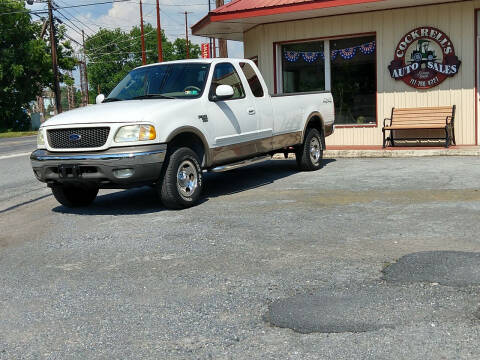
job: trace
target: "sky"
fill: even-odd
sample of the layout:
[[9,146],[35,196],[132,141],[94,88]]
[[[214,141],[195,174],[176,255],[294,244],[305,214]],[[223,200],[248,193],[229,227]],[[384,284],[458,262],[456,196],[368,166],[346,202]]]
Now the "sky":
[[[54,0],[62,15],[59,16],[67,26],[68,35],[81,43],[80,28],[85,31],[86,36],[93,35],[100,27],[107,28],[120,28],[125,31],[140,24],[139,0],[134,0],[105,4],[97,4],[106,0]],[[173,40],[179,37],[185,37],[185,17],[184,12],[188,11],[189,38],[193,43],[200,44],[209,40],[203,37],[192,36],[190,27],[196,23],[208,13],[208,0],[160,0],[161,25],[169,39]],[[156,28],[156,0],[142,0],[143,5],[144,23],[150,23]],[[243,43],[234,41],[228,41],[229,57],[243,58]],[[45,0],[36,1],[35,5],[26,5],[29,10],[41,10],[46,9]],[[61,9],[64,7],[94,3],[96,5]],[[74,74],[75,79],[78,86],[78,74]],[[215,8],[215,1],[211,0],[212,8]],[[67,18],[72,22],[64,20],[63,16]]]

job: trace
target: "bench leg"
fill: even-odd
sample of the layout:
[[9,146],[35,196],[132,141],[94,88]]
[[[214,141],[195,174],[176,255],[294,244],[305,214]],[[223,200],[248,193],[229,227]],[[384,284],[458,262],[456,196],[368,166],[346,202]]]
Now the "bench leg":
[[450,144],[450,137],[448,129],[448,127],[446,127],[445,130],[446,137],[445,142],[445,147],[448,148]]
[[454,125],[451,126],[452,134],[452,139],[451,139],[454,145],[456,146],[455,130]]
[[383,135],[383,143],[382,147],[385,148],[386,148],[386,138],[385,129],[382,129]]
[[392,130],[390,130],[390,142],[392,147],[395,147],[394,136],[394,131]]

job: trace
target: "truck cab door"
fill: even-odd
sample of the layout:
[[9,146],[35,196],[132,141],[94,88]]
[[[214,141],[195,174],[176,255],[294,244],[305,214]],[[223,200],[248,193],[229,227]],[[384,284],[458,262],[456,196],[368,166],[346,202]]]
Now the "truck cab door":
[[[213,73],[211,84],[209,91],[209,100],[207,104],[207,109],[208,117],[213,123],[214,138],[213,155],[213,160],[215,164],[227,163],[231,161],[246,158],[256,153],[255,139],[258,126],[255,105],[254,101],[251,96],[247,96],[245,89],[239,76],[236,68],[231,62],[216,63]],[[228,100],[216,101],[214,99],[216,88],[220,85],[229,85],[233,87],[234,91],[234,96]]]

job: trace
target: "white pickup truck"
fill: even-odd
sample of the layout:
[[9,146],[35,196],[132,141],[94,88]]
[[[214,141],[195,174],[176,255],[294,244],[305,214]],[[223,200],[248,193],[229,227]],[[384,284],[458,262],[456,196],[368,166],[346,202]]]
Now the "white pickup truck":
[[56,199],[67,207],[86,206],[94,202],[100,188],[128,188],[146,185],[154,185],[165,207],[175,209],[193,206],[200,199],[203,182],[203,171],[224,171],[270,158],[275,153],[295,153],[299,169],[306,171],[321,169],[326,137],[334,132],[334,106],[331,92],[322,92],[270,95],[256,65],[251,60],[221,59],[206,59],[169,62],[144,66],[134,69],[118,84],[108,97],[98,96],[96,105],[65,112],[52,118],[43,124],[38,135],[38,149],[31,154],[31,162],[35,176],[50,187]]

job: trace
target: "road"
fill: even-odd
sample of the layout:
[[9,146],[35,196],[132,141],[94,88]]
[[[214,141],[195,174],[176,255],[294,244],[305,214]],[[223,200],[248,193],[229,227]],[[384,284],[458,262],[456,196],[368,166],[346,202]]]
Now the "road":
[[0,267],[0,359],[398,359],[478,359],[480,274],[479,257],[480,159],[472,157],[393,159],[330,159],[322,171],[311,173],[297,173],[294,160],[277,160],[221,174],[207,174],[205,195],[200,206],[182,211],[167,211],[158,204],[153,188],[102,192],[91,208],[71,210],[58,205],[43,184],[35,181],[26,156],[2,159],[3,149],[0,160]]

